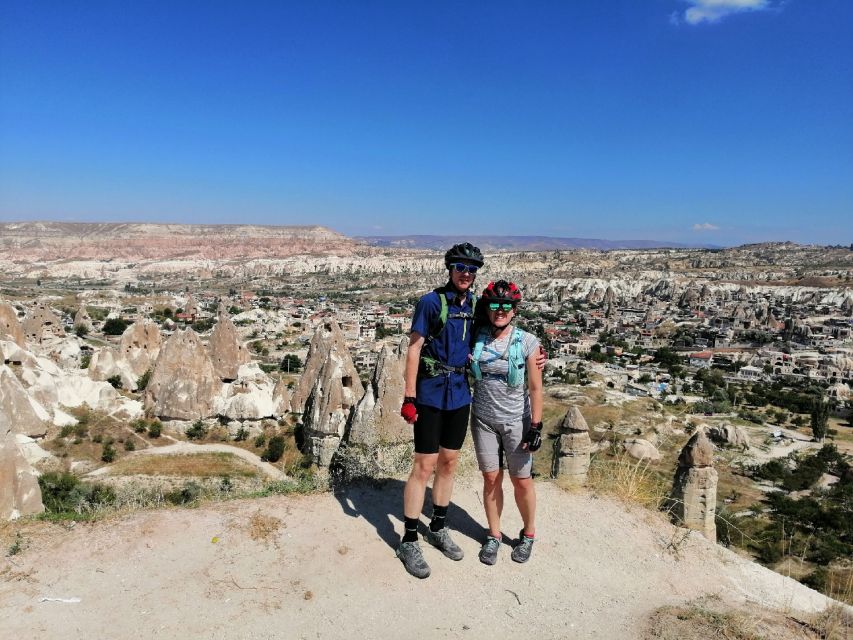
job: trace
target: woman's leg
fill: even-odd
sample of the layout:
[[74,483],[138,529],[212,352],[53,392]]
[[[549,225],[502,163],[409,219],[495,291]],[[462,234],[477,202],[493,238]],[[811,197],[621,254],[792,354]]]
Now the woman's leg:
[[524,526],[524,532],[527,536],[534,537],[535,533],[536,496],[533,478],[528,476],[524,478],[511,477],[514,489],[514,498],[522,518]]
[[503,506],[503,493],[502,489],[503,471],[500,469],[493,471],[483,472],[484,485],[483,490],[483,501],[489,528],[489,535],[499,539],[501,538],[500,522]]

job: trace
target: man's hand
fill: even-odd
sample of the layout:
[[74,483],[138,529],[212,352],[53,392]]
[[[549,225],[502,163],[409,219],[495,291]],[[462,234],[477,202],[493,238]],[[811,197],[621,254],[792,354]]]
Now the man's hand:
[[547,353],[542,345],[540,343],[539,347],[539,351],[536,360],[536,366],[540,371],[544,370],[545,363],[546,363],[548,358]]
[[538,422],[532,423],[527,433],[524,441],[521,447],[531,452],[537,451],[541,446],[542,441],[541,437],[542,425],[542,421]]
[[410,396],[406,396],[401,407],[400,414],[408,424],[414,424],[417,419],[417,411],[415,403],[415,398]]

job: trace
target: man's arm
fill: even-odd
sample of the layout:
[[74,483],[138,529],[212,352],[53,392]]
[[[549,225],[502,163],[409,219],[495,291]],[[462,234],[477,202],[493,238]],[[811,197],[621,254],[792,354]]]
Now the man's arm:
[[404,397],[416,397],[416,384],[421,352],[424,342],[424,337],[416,331],[411,331],[406,359],[405,374],[405,386]]

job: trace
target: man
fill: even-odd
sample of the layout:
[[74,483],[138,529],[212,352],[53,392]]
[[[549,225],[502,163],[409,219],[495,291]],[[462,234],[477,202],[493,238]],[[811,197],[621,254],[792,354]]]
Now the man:
[[407,571],[417,578],[427,578],[431,572],[418,543],[417,526],[424,502],[427,482],[435,471],[433,487],[433,516],[425,539],[452,560],[461,560],[464,553],[451,539],[447,525],[447,511],[450,501],[458,458],[467,431],[471,398],[466,373],[473,327],[474,301],[471,291],[478,270],[484,263],[481,251],[469,243],[455,245],[445,253],[445,266],[449,272],[448,284],[421,297],[413,315],[405,372],[405,398],[400,414],[414,426],[415,449],[413,467],[404,490],[404,534],[397,552]]

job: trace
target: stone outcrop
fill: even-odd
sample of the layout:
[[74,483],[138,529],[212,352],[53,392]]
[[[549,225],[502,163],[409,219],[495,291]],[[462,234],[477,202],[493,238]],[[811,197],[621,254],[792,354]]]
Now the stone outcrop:
[[671,511],[676,521],[686,527],[699,531],[712,542],[716,541],[716,527],[715,522],[717,483],[718,477],[713,465],[714,448],[703,429],[699,429],[690,439],[680,453],[670,498]]
[[206,349],[195,332],[190,328],[175,332],[161,348],[145,393],[145,408],[153,415],[166,419],[194,420],[213,416],[214,397],[220,392],[221,384]]
[[[305,369],[297,391],[311,383],[310,390],[305,400],[302,414],[306,450],[320,467],[328,467],[342,439],[352,411],[364,394],[364,390],[338,325],[332,320],[327,320],[318,327],[311,344],[308,360],[312,366]],[[295,393],[290,402],[295,411],[297,394]],[[322,354],[326,354],[322,361],[317,361]]]
[[90,361],[88,370],[91,378],[96,381],[107,381],[116,376],[120,379],[122,388],[132,391],[137,390],[137,377],[131,369],[129,363],[120,357],[117,351],[112,348],[106,347],[94,353]]
[[21,516],[39,513],[44,511],[40,490],[36,475],[17,443],[16,436],[12,427],[12,421],[4,409],[0,409],[0,520],[10,520]]
[[724,424],[710,427],[707,432],[708,437],[716,443],[723,445],[740,448],[744,450],[749,449],[749,438],[746,430],[742,427],[729,424]]
[[[330,353],[333,349],[340,353],[347,352],[345,339],[338,324],[334,320],[328,319],[318,325],[311,340],[302,375],[291,397],[290,403],[292,412],[300,413],[304,411],[305,403]],[[353,365],[352,371],[356,371]]]
[[81,305],[76,312],[73,320],[74,328],[82,327],[91,332],[92,326],[92,321],[84,305]]
[[4,415],[8,421],[13,432],[29,436],[43,436],[47,433],[48,424],[51,418],[45,409],[38,403],[31,399],[26,390],[10,368],[4,365],[0,365],[0,414]]
[[20,347],[25,347],[25,338],[23,329],[18,319],[17,313],[14,307],[10,303],[0,303],[0,337],[14,342]]
[[40,344],[46,336],[63,337],[65,334],[61,320],[46,304],[38,304],[28,313],[23,324],[23,330],[26,340],[36,344]]
[[360,477],[378,478],[399,473],[411,462],[412,427],[405,422],[399,414],[404,392],[403,377],[408,340],[404,338],[394,347],[384,345],[379,355],[370,384],[356,406],[346,431],[345,443],[339,448],[335,463],[347,480]]
[[211,334],[208,344],[215,371],[220,379],[224,381],[232,381],[238,377],[238,370],[241,365],[250,362],[250,355],[239,339],[236,328],[224,306],[220,304],[217,322]]
[[282,416],[290,412],[290,400],[292,393],[284,379],[280,378],[276,383],[273,392],[273,403],[274,411],[276,416]]
[[579,486],[585,483],[590,464],[590,455],[592,447],[588,426],[578,407],[572,406],[566,413],[558,424],[558,436],[555,440],[552,467],[552,477],[565,479],[570,485]]
[[626,452],[632,457],[639,460],[648,460],[652,462],[656,462],[661,460],[661,454],[653,444],[647,440],[638,438],[633,438],[623,441],[623,446]]
[[152,368],[157,359],[161,347],[162,339],[159,327],[156,322],[147,319],[143,321],[137,321],[126,328],[121,337],[119,352],[121,358],[127,362],[131,371],[135,376],[139,377]]
[[231,383],[222,385],[221,394],[215,398],[214,407],[216,415],[227,417],[232,420],[259,420],[265,418],[270,418],[282,414],[277,413],[275,404],[274,391],[275,386],[272,381],[260,368],[257,363],[251,363],[240,366],[237,372],[237,379]]

